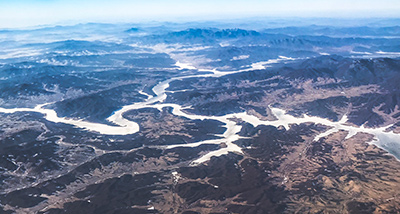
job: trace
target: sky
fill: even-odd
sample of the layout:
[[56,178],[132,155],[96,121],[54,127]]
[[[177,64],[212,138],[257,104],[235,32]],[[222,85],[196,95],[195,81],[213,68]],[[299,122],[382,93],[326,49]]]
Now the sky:
[[272,17],[320,17],[343,18],[372,18],[376,17],[385,18],[400,18],[400,0],[79,0],[0,0],[0,28],[13,28],[35,26],[40,25],[63,24],[94,22],[104,22],[108,23],[119,22],[158,21],[206,20],[219,19],[239,18],[259,16]]

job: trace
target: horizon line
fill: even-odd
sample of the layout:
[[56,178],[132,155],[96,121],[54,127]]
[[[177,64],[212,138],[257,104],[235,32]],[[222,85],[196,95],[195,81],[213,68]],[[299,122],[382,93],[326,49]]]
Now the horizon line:
[[[9,30],[31,30],[55,27],[64,27],[81,25],[96,24],[124,25],[135,24],[148,24],[157,23],[162,24],[166,23],[187,24],[192,23],[213,22],[220,23],[236,21],[242,21],[249,20],[265,22],[277,20],[294,21],[307,21],[314,20],[316,23],[324,20],[343,21],[376,21],[381,20],[392,21],[400,19],[400,15],[397,17],[385,16],[363,17],[357,17],[313,16],[269,16],[267,15],[263,16],[259,15],[257,16],[229,17],[222,17],[207,19],[203,19],[191,16],[172,17],[171,19],[160,20],[153,18],[122,20],[109,20],[111,21],[103,20],[72,20],[74,19],[58,21],[51,23],[35,24],[23,26],[7,27],[2,27],[0,24],[0,30],[4,31]],[[313,25],[320,26],[337,26],[338,23],[315,24],[310,22],[301,26],[309,26]],[[366,23],[362,24],[358,23],[345,23],[349,26],[366,26]],[[286,27],[293,26],[299,26],[299,24],[295,24],[291,25],[285,25]],[[383,25],[386,26],[400,26],[400,22],[399,24],[390,25]]]

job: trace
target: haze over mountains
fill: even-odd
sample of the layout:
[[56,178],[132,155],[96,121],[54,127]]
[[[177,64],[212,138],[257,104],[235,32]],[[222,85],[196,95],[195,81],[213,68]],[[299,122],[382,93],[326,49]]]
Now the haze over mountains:
[[374,20],[356,20],[352,26],[335,19],[332,25],[311,24],[309,20],[294,22],[278,19],[273,21],[243,22],[219,22],[112,24],[94,23],[19,30],[0,30],[0,169],[0,213],[397,213],[400,209],[399,193],[400,153],[400,28],[396,19]]

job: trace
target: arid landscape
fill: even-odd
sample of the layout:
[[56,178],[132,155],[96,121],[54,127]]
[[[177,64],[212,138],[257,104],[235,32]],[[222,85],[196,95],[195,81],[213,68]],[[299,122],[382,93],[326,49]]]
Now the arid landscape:
[[108,214],[139,213],[360,213],[398,213],[400,209],[400,65],[399,28],[394,20],[387,25],[374,27],[348,27],[326,26],[322,28],[315,25],[278,27],[252,27],[244,24],[208,23],[120,24],[99,24],[95,23],[17,31],[9,30],[0,31],[0,41],[3,46],[0,56],[0,213],[104,213]]

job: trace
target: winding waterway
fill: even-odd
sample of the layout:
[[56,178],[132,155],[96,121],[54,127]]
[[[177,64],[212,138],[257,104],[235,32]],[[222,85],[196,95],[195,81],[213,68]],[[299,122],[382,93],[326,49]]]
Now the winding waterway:
[[[299,124],[309,122],[324,125],[330,127],[327,131],[316,136],[314,140],[318,140],[340,130],[348,131],[347,139],[360,132],[370,133],[376,137],[373,143],[391,153],[399,159],[400,157],[400,134],[385,131],[388,127],[373,128],[355,127],[348,124],[346,115],[340,121],[334,122],[326,119],[304,115],[303,117],[295,117],[288,114],[281,109],[270,107],[277,120],[271,121],[267,121],[261,120],[254,115],[250,115],[245,112],[229,114],[222,116],[209,116],[189,114],[184,111],[185,108],[177,104],[167,103],[163,103],[167,97],[166,90],[172,81],[190,78],[211,77],[219,77],[230,74],[260,69],[264,68],[270,64],[292,59],[284,57],[276,59],[252,64],[251,68],[235,71],[227,72],[223,72],[215,70],[198,70],[210,73],[204,74],[176,77],[163,81],[153,87],[154,96],[147,94],[142,91],[138,92],[148,97],[145,101],[125,106],[119,110],[114,112],[107,120],[116,126],[90,122],[82,120],[62,117],[58,117],[56,112],[51,109],[45,109],[46,104],[39,105],[34,108],[18,108],[10,109],[0,108],[0,112],[9,114],[19,112],[37,112],[43,114],[45,119],[52,122],[69,124],[82,129],[95,132],[106,135],[125,135],[137,133],[140,129],[137,123],[124,118],[123,114],[131,110],[146,108],[156,108],[160,110],[165,107],[171,107],[173,115],[184,117],[193,120],[216,120],[223,123],[226,130],[222,135],[216,135],[222,139],[207,140],[189,144],[179,144],[166,146],[166,148],[187,147],[196,147],[203,144],[218,144],[225,143],[227,146],[206,154],[193,162],[193,164],[198,164],[207,161],[214,156],[220,156],[231,152],[242,153],[241,148],[232,142],[241,138],[238,134],[242,127],[231,119],[236,118],[251,124],[255,127],[259,125],[284,126],[287,130],[290,129],[290,124]],[[177,65],[180,69],[196,69],[192,66],[178,62]]]

